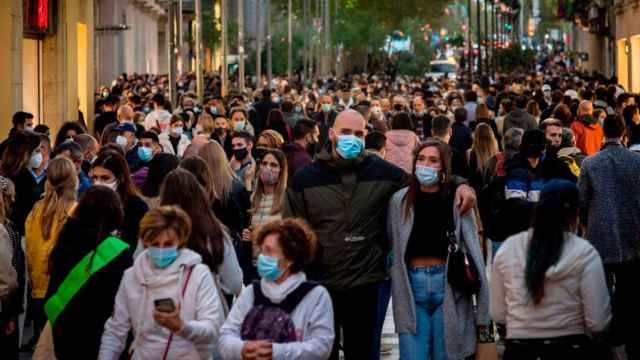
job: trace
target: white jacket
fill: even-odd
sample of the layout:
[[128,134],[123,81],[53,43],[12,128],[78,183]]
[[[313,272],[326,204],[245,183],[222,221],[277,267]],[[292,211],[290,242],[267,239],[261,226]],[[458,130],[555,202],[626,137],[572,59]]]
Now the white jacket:
[[527,251],[530,237],[530,232],[522,232],[507,239],[495,256],[491,281],[491,315],[494,321],[507,325],[507,338],[517,339],[528,338],[544,338],[600,332],[605,329],[611,318],[609,297],[601,258],[589,242],[571,233],[567,235],[559,262],[547,270],[545,279],[544,296],[540,305],[534,305],[525,286],[525,271]]
[[175,155],[179,157],[183,156],[185,151],[191,142],[187,136],[183,134],[181,135],[180,140],[177,147],[177,154],[174,149],[170,140],[169,139],[169,133],[162,133],[158,136],[159,142],[163,149],[163,152]]
[[[133,328],[134,340],[132,346],[134,350],[132,359],[157,359],[161,358],[169,338],[170,331],[156,323],[153,317],[155,299],[172,298],[175,304],[180,304],[180,315],[185,327],[174,335],[167,359],[211,359],[223,319],[221,301],[215,288],[213,277],[207,266],[201,263],[201,256],[186,248],[179,250],[178,258],[166,269],[153,269],[146,250],[135,260],[133,267],[125,271],[116,297],[114,314],[106,323],[100,346],[99,359],[110,360],[119,358],[125,347],[128,331]],[[189,266],[194,266],[183,298],[181,293]]]
[[[321,286],[317,286],[308,293],[291,314],[291,318],[293,322],[300,340],[296,342],[273,344],[272,353],[272,360],[317,360],[326,359],[330,356],[335,336],[333,310],[331,299],[327,290]],[[221,330],[218,345],[218,352],[224,360],[241,360],[244,343],[240,336],[243,320],[253,306],[254,300],[253,284],[243,289],[240,296],[234,304]],[[291,276],[280,285],[270,284],[265,284],[265,280],[261,280],[261,288],[264,295],[274,303],[279,303],[290,293],[306,280],[306,276],[302,273],[298,273]]]

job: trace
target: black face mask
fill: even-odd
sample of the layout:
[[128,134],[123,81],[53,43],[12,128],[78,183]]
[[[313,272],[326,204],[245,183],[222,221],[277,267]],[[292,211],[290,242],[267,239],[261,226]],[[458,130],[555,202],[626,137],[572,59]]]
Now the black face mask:
[[217,136],[221,136],[225,134],[226,130],[225,128],[216,128],[215,127],[214,132]]
[[254,147],[253,155],[255,159],[261,160],[263,157],[267,150],[267,148],[263,147],[256,147],[255,149]]
[[399,112],[400,111],[404,110],[404,106],[401,104],[395,104],[394,106],[394,110]]
[[233,155],[237,161],[242,161],[248,156],[248,152],[247,148],[243,148],[241,149],[237,149],[233,150]]
[[316,154],[318,145],[318,142],[310,142],[312,143],[308,143],[306,147],[306,150],[312,158],[315,154]]

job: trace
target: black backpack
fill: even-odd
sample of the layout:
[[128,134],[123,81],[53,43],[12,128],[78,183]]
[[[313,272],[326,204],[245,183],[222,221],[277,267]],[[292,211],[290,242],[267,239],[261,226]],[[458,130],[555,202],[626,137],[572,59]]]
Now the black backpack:
[[286,343],[299,341],[294,324],[291,318],[291,314],[308,293],[320,284],[313,282],[305,282],[301,284],[292,292],[279,304],[272,303],[262,292],[259,280],[253,281],[254,305],[250,311],[246,315],[241,328],[241,336],[242,340],[266,340],[275,343]]

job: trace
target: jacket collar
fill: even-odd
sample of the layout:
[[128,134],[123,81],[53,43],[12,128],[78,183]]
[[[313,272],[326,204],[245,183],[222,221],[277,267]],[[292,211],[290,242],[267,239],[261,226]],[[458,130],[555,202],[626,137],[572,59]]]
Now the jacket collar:
[[606,139],[606,140],[601,149],[604,150],[605,148],[614,147],[623,147],[622,143],[617,139]]

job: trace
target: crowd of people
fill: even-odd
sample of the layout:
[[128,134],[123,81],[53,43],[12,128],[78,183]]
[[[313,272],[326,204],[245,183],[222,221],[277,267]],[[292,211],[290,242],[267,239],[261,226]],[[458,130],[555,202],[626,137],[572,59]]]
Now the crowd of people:
[[[202,103],[195,98],[193,75],[180,75],[177,107],[168,102],[166,77],[124,74],[97,94],[95,119],[89,129],[84,121],[64,123],[55,135],[28,112],[15,112],[11,131],[0,147],[0,343],[3,359],[17,359],[20,351],[33,351],[35,359],[381,359],[381,332],[391,297],[401,360],[497,359],[496,341],[504,342],[504,359],[612,359],[623,344],[627,359],[639,358],[640,342],[633,329],[640,315],[633,303],[633,275],[640,265],[640,97],[626,92],[612,79],[576,71],[552,57],[543,60],[537,72],[478,78],[475,82],[378,74],[354,74],[306,83],[277,78],[256,90],[219,97],[215,80],[210,80]],[[25,338],[25,327],[33,329],[31,338]]]

